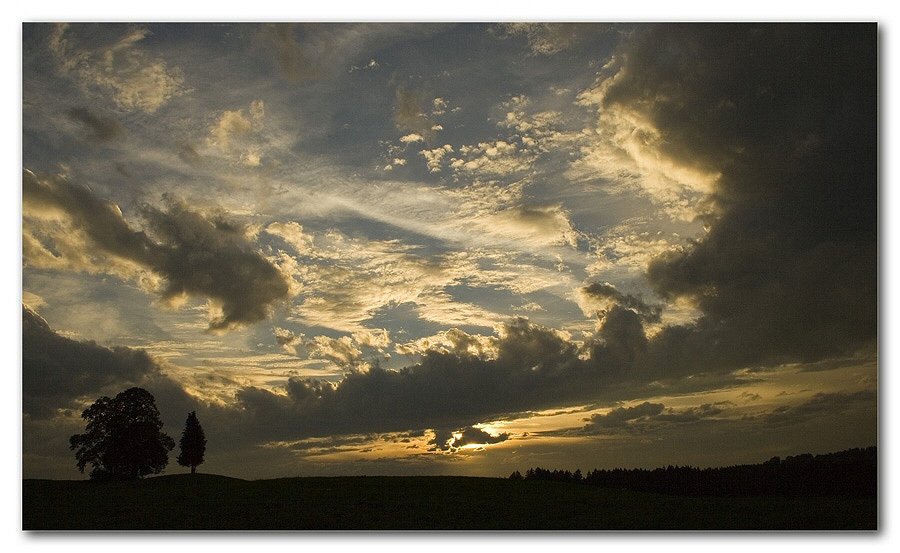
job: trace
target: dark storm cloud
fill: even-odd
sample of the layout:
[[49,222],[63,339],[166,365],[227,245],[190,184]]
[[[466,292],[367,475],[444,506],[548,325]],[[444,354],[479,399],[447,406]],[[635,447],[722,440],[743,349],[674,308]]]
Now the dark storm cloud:
[[846,411],[874,405],[878,394],[873,390],[864,390],[859,392],[849,393],[817,393],[810,399],[802,404],[795,406],[780,406],[773,411],[762,416],[763,422],[778,427],[795,425],[808,420],[831,416],[840,416]]
[[91,140],[101,142],[107,142],[115,140],[124,136],[124,129],[118,121],[112,118],[102,117],[85,108],[72,108],[66,111],[66,114],[69,119],[80,124],[84,131],[86,136]]
[[191,210],[181,202],[170,201],[166,211],[146,204],[141,211],[157,240],[151,239],[145,232],[133,230],[115,204],[100,199],[86,188],[73,185],[61,177],[40,178],[26,170],[23,175],[23,215],[25,219],[41,217],[49,212],[65,214],[73,228],[85,233],[87,242],[79,247],[93,255],[104,254],[133,262],[163,277],[162,298],[169,300],[184,295],[205,296],[220,304],[221,313],[209,322],[209,331],[221,331],[257,322],[266,318],[273,304],[287,297],[289,289],[286,279],[272,264],[259,254],[244,236],[241,225],[228,220],[222,215],[207,217]]
[[146,265],[151,263],[155,246],[145,234],[133,231],[123,217],[121,212],[115,204],[98,198],[90,189],[71,184],[62,177],[56,176],[40,179],[32,172],[23,170],[23,218],[28,219],[30,215],[52,212],[64,213],[71,221],[72,226],[88,235],[96,247],[109,254]]
[[[434,446],[442,449],[454,429],[465,428],[478,422],[537,409],[646,394],[646,378],[657,378],[644,372],[649,363],[671,367],[671,360],[656,358],[663,350],[655,338],[651,342],[645,334],[643,317],[631,309],[616,304],[604,314],[598,333],[582,345],[577,345],[562,334],[520,318],[500,326],[494,342],[496,357],[468,354],[468,348],[426,352],[419,363],[395,371],[375,366],[366,371],[352,370],[340,381],[335,383],[309,378],[291,378],[286,385],[286,394],[255,388],[244,388],[237,393],[238,407],[231,415],[240,435],[268,440],[296,439],[337,434],[433,429],[438,434]],[[648,404],[637,407],[623,408],[591,423],[596,427],[629,421],[636,417],[653,415],[654,422],[688,422],[717,414],[716,407],[664,412],[661,404]],[[707,368],[696,364],[698,358],[687,358],[683,366],[698,376],[671,383],[670,393],[690,393],[728,385],[751,383],[752,376],[699,375]],[[681,331],[671,349],[680,353],[691,348],[701,349],[706,336],[687,327],[671,327],[668,332]],[[698,361],[716,361],[707,355]]]
[[649,344],[644,325],[646,323],[658,323],[661,318],[662,306],[646,304],[641,298],[620,292],[610,283],[593,283],[584,287],[580,291],[583,297],[611,306],[600,310],[597,314],[600,320],[600,327],[596,335],[591,341],[591,358],[597,363],[622,375],[630,373],[636,362],[643,359]]
[[449,451],[451,448],[451,444],[453,441],[453,434],[451,430],[447,429],[434,429],[434,437],[426,444],[430,446],[429,451]]
[[636,361],[646,352],[649,342],[647,338],[641,317],[633,311],[617,305],[603,316],[603,323],[597,334],[599,344],[593,348],[592,357],[599,364],[614,369],[621,374],[632,369]]
[[629,294],[625,294],[619,291],[616,287],[609,283],[593,283],[582,288],[582,292],[588,296],[597,298],[603,300],[608,300],[635,312],[648,322],[659,322],[662,309],[661,306],[647,304],[639,297]]
[[222,314],[212,319],[208,328],[213,331],[226,330],[260,321],[268,317],[271,306],[276,302],[286,298],[289,290],[286,280],[276,267],[258,253],[244,236],[243,227],[220,216],[208,218],[187,208],[182,202],[172,202],[167,211],[146,205],[142,211],[152,230],[163,240],[156,248],[161,254],[153,269],[167,278],[163,298],[173,298],[182,295],[204,295],[221,302]]
[[454,440],[454,446],[459,447],[471,444],[495,444],[505,442],[509,437],[509,433],[501,433],[495,436],[481,429],[470,426],[462,430],[460,438]]
[[243,388],[237,395],[239,408],[234,415],[241,434],[271,440],[293,439],[326,435],[421,429],[459,429],[492,417],[533,409],[592,399],[616,378],[612,368],[579,356],[581,350],[554,332],[521,319],[505,325],[498,340],[498,355],[494,360],[463,354],[429,352],[416,364],[397,371],[373,367],[367,372],[351,372],[335,384],[307,378],[290,378],[284,395],[256,388]]
[[[505,442],[509,437],[509,433],[502,433],[495,436],[473,426],[470,426],[455,432],[445,429],[434,429],[434,438],[428,442],[431,451],[457,451],[466,445],[477,444],[495,444]],[[456,433],[460,437],[455,437]]]
[[94,399],[112,387],[124,389],[158,373],[158,365],[143,351],[123,347],[107,348],[90,341],[76,341],[60,336],[52,330],[45,320],[29,308],[23,306],[22,325],[22,386],[23,412],[33,419],[50,418],[56,414],[56,409],[73,408],[77,399],[84,396]]
[[589,423],[585,428],[597,427],[604,428],[620,428],[625,426],[630,422],[643,417],[649,417],[658,415],[665,409],[663,404],[645,402],[636,406],[615,408],[608,413],[603,415],[593,415]]
[[[709,233],[684,252],[667,254],[648,265],[648,277],[663,298],[690,297],[704,314],[695,326],[667,328],[650,343],[649,360],[667,370],[705,365],[731,367],[747,363],[786,360],[814,360],[872,345],[877,333],[877,85],[876,25],[664,25],[641,33],[622,53],[623,69],[606,94],[603,109],[633,111],[653,124],[665,138],[661,153],[689,167],[721,174],[708,217]],[[685,366],[673,368],[671,360],[680,360]]]
[[687,423],[696,422],[704,418],[714,417],[723,413],[723,406],[733,405],[731,402],[718,402],[714,404],[703,404],[698,407],[690,407],[679,411],[671,410],[658,415],[657,419],[663,421],[675,423]]
[[732,406],[731,402],[721,402],[680,409],[666,408],[663,404],[657,403],[644,402],[630,407],[618,407],[605,414],[594,414],[587,420],[587,424],[575,433],[581,435],[611,434],[645,432],[664,426],[669,427],[673,425],[692,425],[701,421],[708,422],[714,421],[715,417],[722,414],[727,406]]

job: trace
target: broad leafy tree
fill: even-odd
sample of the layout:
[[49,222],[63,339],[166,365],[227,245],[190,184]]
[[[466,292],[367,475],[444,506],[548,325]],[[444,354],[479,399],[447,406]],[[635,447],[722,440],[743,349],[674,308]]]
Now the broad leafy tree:
[[183,466],[190,466],[192,474],[196,472],[196,467],[203,463],[206,443],[205,434],[199,422],[195,412],[191,412],[188,416],[185,425],[179,444],[181,449],[181,453],[177,458],[177,462]]
[[174,439],[161,432],[162,424],[153,395],[141,388],[133,387],[117,395],[113,399],[103,396],[81,414],[87,422],[85,433],[73,435],[70,439],[70,449],[75,450],[78,468],[82,473],[89,462],[93,467],[90,473],[91,479],[137,479],[149,474],[158,474],[168,465],[168,452],[174,448]]

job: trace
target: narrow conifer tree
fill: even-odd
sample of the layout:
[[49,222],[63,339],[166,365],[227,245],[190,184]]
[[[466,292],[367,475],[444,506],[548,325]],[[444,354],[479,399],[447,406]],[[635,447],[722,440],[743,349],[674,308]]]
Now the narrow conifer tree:
[[203,463],[206,444],[206,439],[202,428],[196,416],[196,412],[191,412],[188,416],[186,422],[179,444],[181,449],[181,453],[177,458],[177,462],[183,466],[190,466],[192,474],[196,472],[196,467]]

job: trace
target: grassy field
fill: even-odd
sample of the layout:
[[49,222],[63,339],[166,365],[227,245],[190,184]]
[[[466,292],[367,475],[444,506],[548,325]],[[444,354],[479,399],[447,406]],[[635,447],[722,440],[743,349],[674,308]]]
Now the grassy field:
[[27,530],[877,530],[877,500],[854,498],[699,498],[668,496],[549,481],[517,481],[495,478],[445,477],[360,477],[294,478],[248,481],[206,474],[161,476],[132,482],[22,480],[22,529]]

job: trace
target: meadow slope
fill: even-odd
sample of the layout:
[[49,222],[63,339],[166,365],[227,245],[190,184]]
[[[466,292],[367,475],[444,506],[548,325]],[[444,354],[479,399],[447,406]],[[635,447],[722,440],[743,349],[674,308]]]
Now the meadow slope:
[[686,497],[604,488],[563,482],[463,477],[364,477],[290,478],[250,481],[205,474],[169,475],[128,482],[22,480],[22,530],[462,530],[877,530],[877,498],[817,497]]

